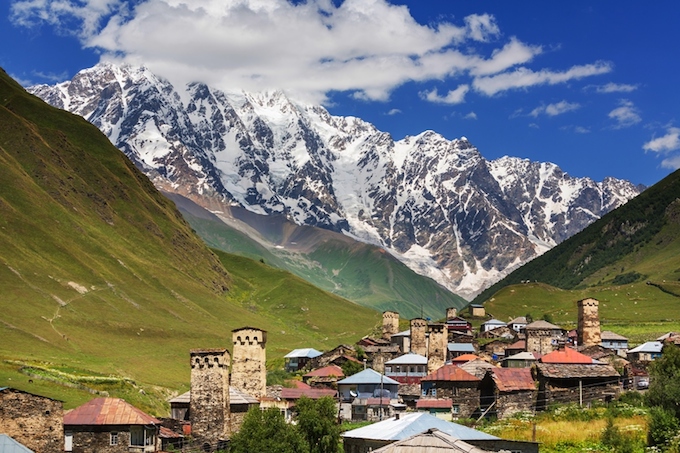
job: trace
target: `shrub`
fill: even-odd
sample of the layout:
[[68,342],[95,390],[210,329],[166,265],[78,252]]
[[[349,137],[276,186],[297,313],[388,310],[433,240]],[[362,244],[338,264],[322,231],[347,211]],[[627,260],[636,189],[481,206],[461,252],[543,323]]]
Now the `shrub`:
[[677,436],[680,429],[680,424],[672,411],[659,406],[651,407],[648,436],[648,444],[651,446],[662,446],[669,445],[676,435]]

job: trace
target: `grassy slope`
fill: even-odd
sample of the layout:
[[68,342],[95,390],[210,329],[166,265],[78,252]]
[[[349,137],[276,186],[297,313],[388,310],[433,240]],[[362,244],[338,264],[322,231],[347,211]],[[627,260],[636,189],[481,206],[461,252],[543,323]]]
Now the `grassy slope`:
[[[536,318],[548,312],[556,322],[576,324],[576,301],[590,296],[601,301],[600,310],[604,327],[628,336],[638,342],[671,330],[678,330],[680,323],[680,203],[674,201],[680,197],[680,173],[676,172],[622,207],[604,217],[577,235],[513,273],[477,298],[475,302],[486,302],[487,309],[500,319],[530,313]],[[625,283],[619,283],[625,275],[631,278]],[[521,284],[522,279],[540,283]]]
[[[274,361],[292,347],[311,346],[322,349],[358,339],[378,323],[379,314],[318,290],[290,275],[244,259],[211,252],[191,230],[172,203],[158,193],[149,181],[94,127],[80,117],[52,108],[30,95],[5,74],[0,73],[0,336],[0,359],[43,362],[80,369],[87,373],[111,374],[132,378],[141,385],[185,389],[189,380],[188,355],[189,348],[229,346],[232,329],[251,324],[269,331],[269,355]],[[64,398],[70,407],[92,395],[35,381],[29,385],[14,363],[3,362],[0,366],[0,384],[27,389],[43,386],[47,395]],[[128,387],[114,388],[114,394],[137,394]],[[332,306],[334,316],[325,315]]]
[[[268,249],[217,219],[183,209],[180,203],[180,209],[185,218],[203,239],[212,247],[256,259],[262,259],[273,266],[293,272],[316,286],[362,305],[379,311],[396,310],[403,317],[409,319],[423,315],[436,319],[443,317],[447,307],[464,307],[467,302],[430,279],[417,274],[380,248],[342,238],[336,240],[331,233],[319,232],[310,227],[298,227],[292,232],[281,233],[278,228],[270,227],[270,233],[280,242],[283,236],[295,238],[294,243],[305,243],[305,236],[314,235],[306,250],[296,250],[292,247]],[[322,239],[317,238],[319,234],[325,234]]]

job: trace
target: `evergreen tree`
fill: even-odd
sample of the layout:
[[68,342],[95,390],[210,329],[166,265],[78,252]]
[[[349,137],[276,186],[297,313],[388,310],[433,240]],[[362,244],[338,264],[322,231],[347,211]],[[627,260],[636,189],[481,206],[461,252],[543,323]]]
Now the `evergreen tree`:
[[340,431],[337,419],[337,409],[334,398],[328,397],[324,397],[317,400],[313,400],[309,398],[303,397],[298,400],[296,405],[298,413],[297,418],[297,425],[307,441],[310,453],[338,453],[340,441]]

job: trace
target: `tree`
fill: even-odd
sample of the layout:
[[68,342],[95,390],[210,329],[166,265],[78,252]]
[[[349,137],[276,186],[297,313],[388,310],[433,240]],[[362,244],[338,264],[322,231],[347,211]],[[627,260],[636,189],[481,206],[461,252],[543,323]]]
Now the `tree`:
[[340,430],[337,420],[337,409],[334,398],[329,397],[325,397],[315,400],[305,397],[303,397],[298,400],[296,405],[298,413],[297,418],[297,425],[308,443],[310,453],[337,453],[339,450],[340,436]]
[[341,365],[344,376],[348,377],[358,373],[363,370],[363,364],[350,360],[348,360]]
[[680,429],[680,348],[672,344],[667,344],[663,348],[661,357],[654,361],[650,367],[650,385],[646,395],[647,401],[651,407],[648,437],[648,442],[651,446],[668,444],[678,433]]
[[287,424],[282,413],[277,408],[272,408],[262,411],[258,408],[252,408],[247,413],[239,432],[232,436],[230,449],[230,453],[249,453],[256,452],[279,453],[309,453],[309,447],[298,426]]

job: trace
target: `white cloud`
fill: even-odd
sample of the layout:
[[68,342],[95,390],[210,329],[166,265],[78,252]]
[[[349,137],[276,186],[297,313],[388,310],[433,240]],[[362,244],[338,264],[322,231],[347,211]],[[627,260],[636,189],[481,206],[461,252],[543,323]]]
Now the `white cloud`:
[[394,108],[386,112],[388,113],[386,114],[390,116],[402,113],[402,111],[400,109]]
[[619,129],[632,126],[640,122],[641,120],[638,110],[630,100],[620,100],[620,106],[611,111],[608,116],[616,121],[617,123],[615,127]]
[[626,92],[624,93],[632,92],[638,89],[638,85],[637,85],[609,83],[604,85],[592,86],[596,92],[601,93],[617,93]]
[[[46,24],[62,32],[77,35],[85,47],[95,48],[102,53],[102,59],[145,66],[176,84],[199,80],[221,89],[283,89],[293,96],[311,101],[323,101],[329,91],[350,92],[356,99],[387,100],[394,89],[408,82],[450,82],[458,88],[442,96],[431,90],[430,100],[452,104],[462,102],[472,85],[477,92],[490,96],[505,90],[560,83],[609,72],[612,66],[600,62],[577,66],[562,72],[524,67],[542,53],[542,47],[523,43],[515,37],[502,41],[502,34],[493,14],[468,15],[459,24],[443,21],[422,25],[415,20],[406,6],[395,5],[386,0],[309,0],[294,3],[287,0],[12,0],[11,19],[15,24],[27,27]],[[495,43],[482,46],[470,46],[470,42]]]
[[470,112],[464,116],[464,119],[468,119],[477,120],[477,114],[473,111]]
[[580,134],[587,134],[591,132],[590,129],[580,126],[574,126],[574,132]]
[[605,62],[598,62],[593,64],[574,66],[565,71],[559,72],[547,70],[534,71],[525,67],[518,68],[512,72],[508,72],[486,77],[481,77],[474,80],[473,85],[476,90],[486,95],[491,96],[503,91],[525,88],[544,84],[553,85],[579,79],[586,77],[608,73],[612,70],[612,64]]
[[461,85],[454,90],[449,91],[445,96],[440,96],[436,88],[430,91],[422,92],[420,94],[421,98],[431,102],[437,103],[450,104],[458,104],[464,102],[464,98],[469,89],[469,85]]
[[531,116],[536,117],[542,114],[545,114],[549,116],[556,116],[567,112],[576,110],[580,108],[580,104],[576,103],[570,103],[564,100],[560,102],[553,104],[549,104],[545,106],[541,106],[534,109],[530,114]]
[[669,127],[667,131],[666,135],[651,140],[643,145],[643,149],[646,151],[653,151],[659,153],[665,153],[680,150],[680,128],[674,127]]

